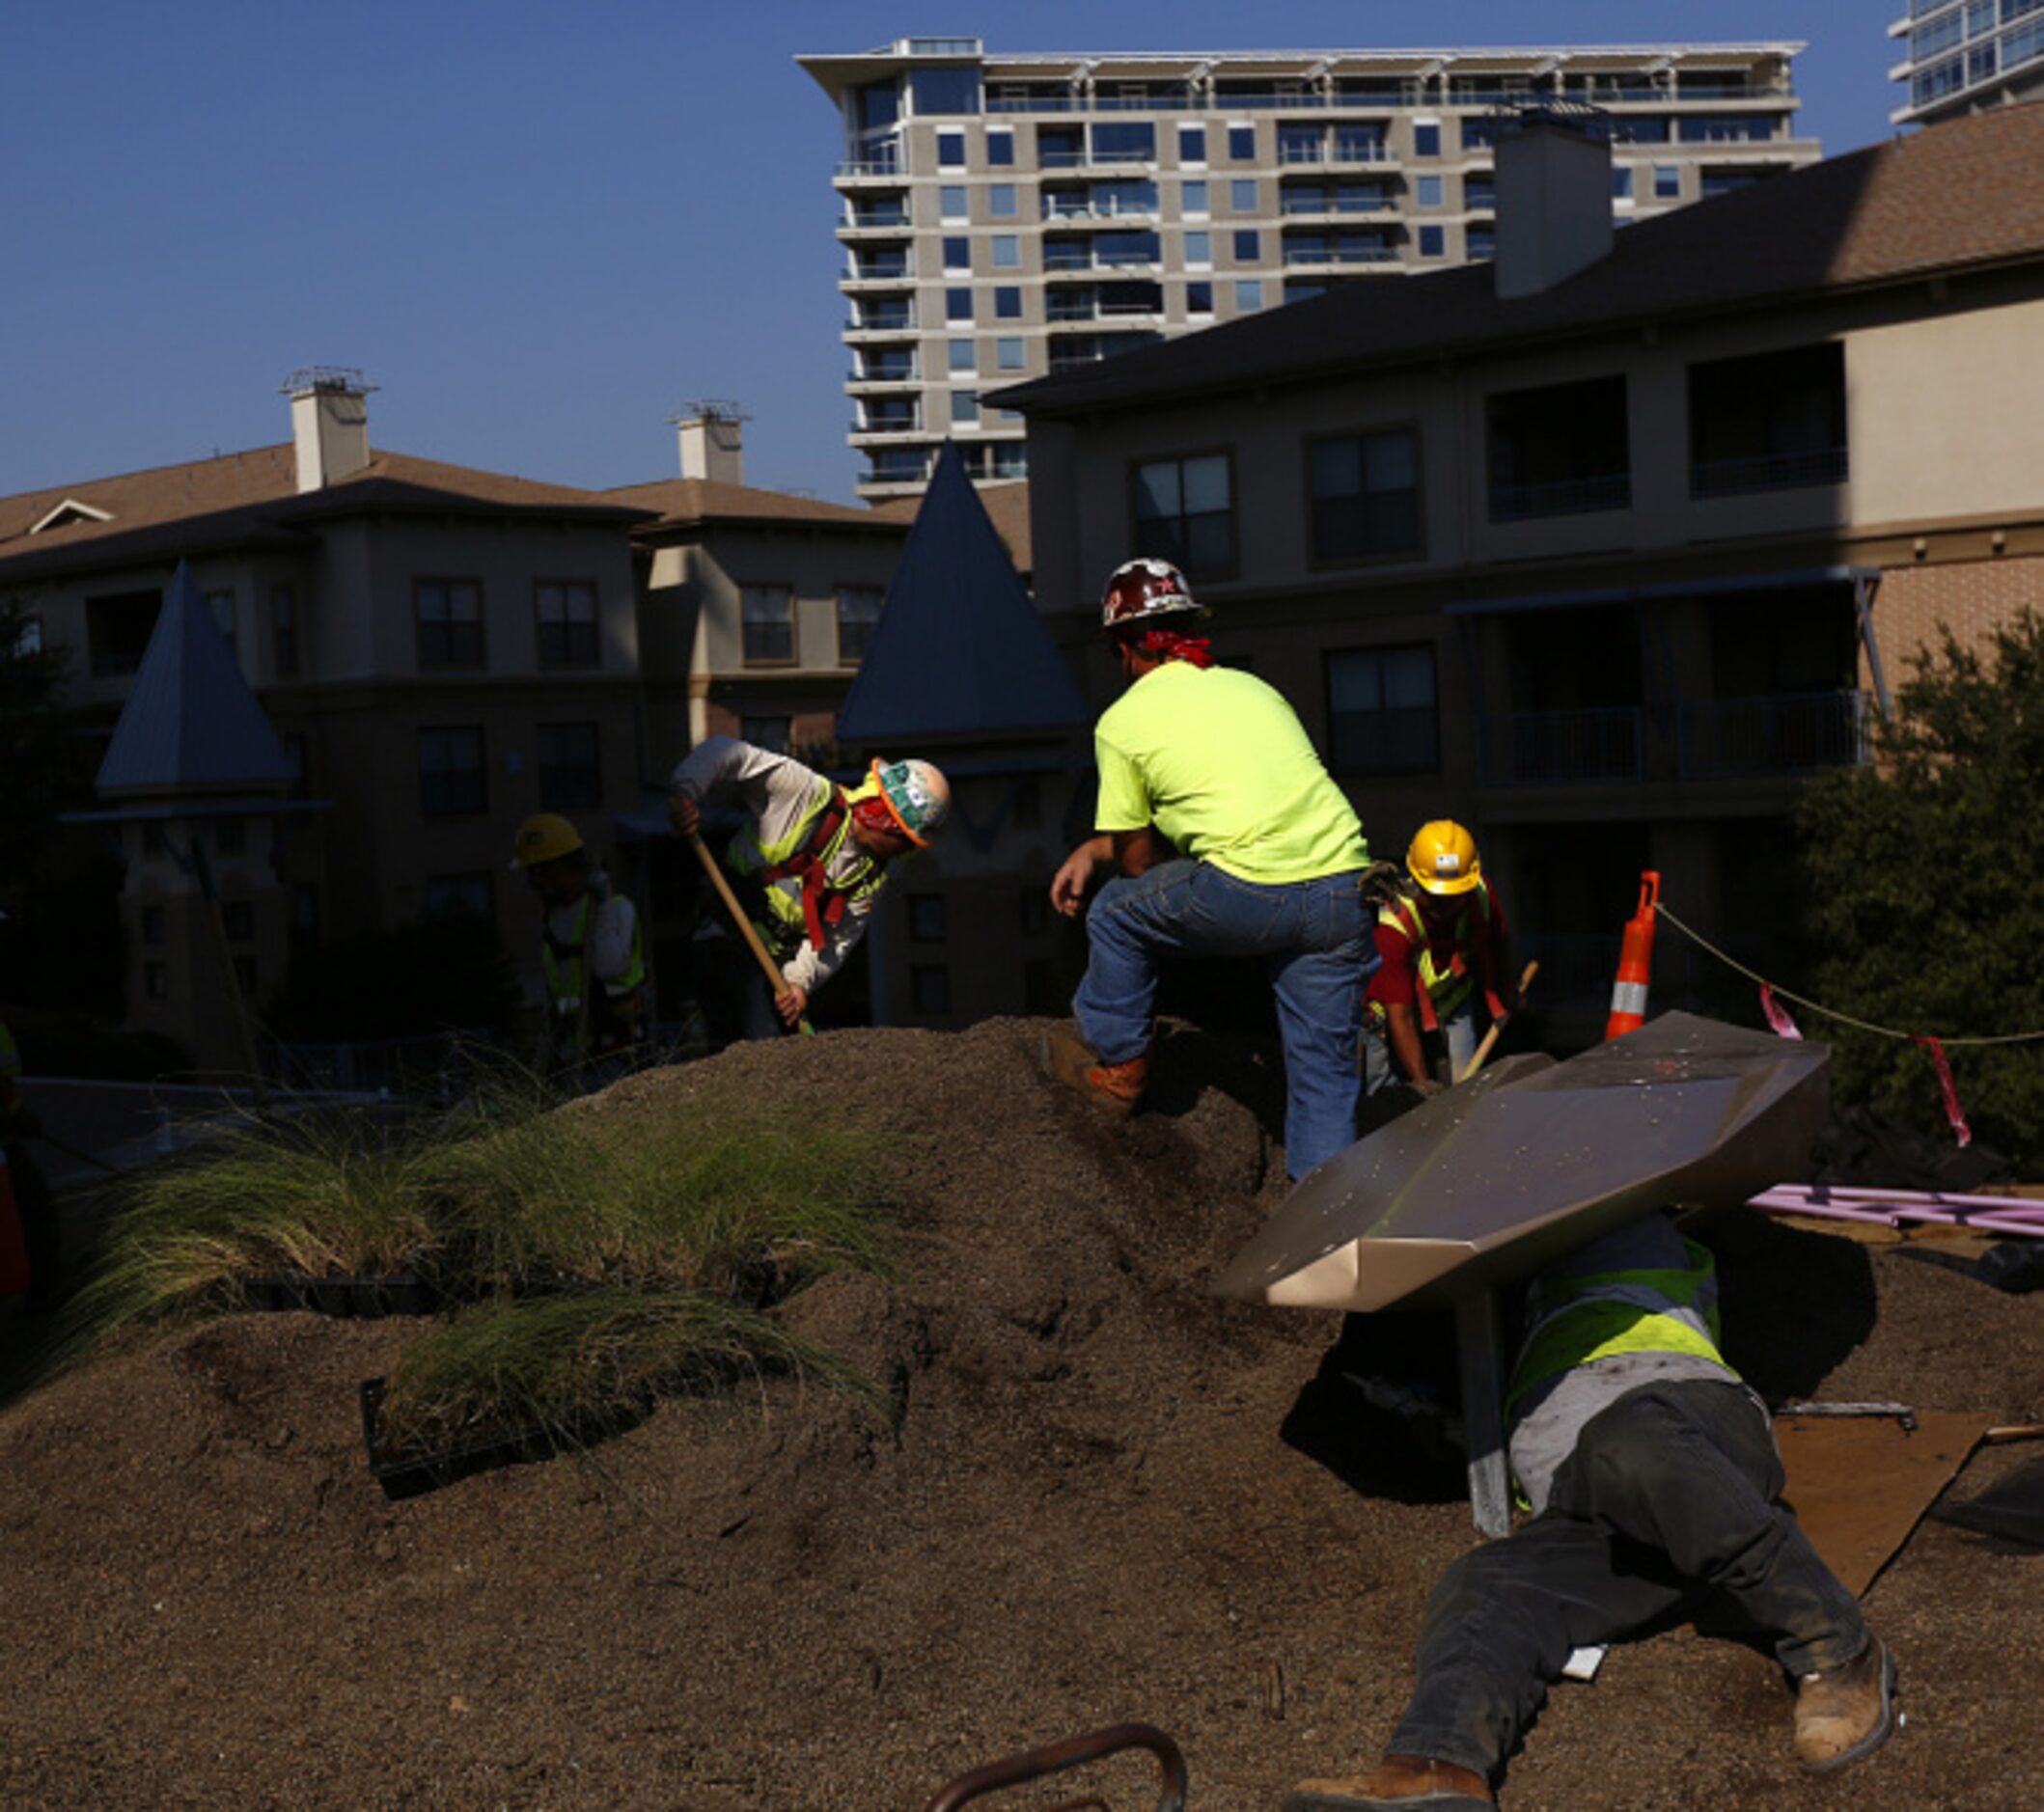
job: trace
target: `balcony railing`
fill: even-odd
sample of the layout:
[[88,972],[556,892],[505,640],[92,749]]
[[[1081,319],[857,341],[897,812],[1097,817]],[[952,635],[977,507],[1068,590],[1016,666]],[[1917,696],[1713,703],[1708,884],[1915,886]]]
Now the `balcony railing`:
[[840,178],[905,178],[905,173],[896,158],[840,161],[836,167],[836,176]]
[[841,223],[841,232],[857,232],[890,230],[900,231],[908,229],[912,225],[909,211],[905,208],[889,208],[860,211],[849,216]]
[[847,336],[880,334],[902,334],[916,331],[917,322],[914,311],[904,311],[900,313],[870,315],[855,318],[845,330]]
[[1393,210],[1396,205],[1389,196],[1342,197],[1289,191],[1283,194],[1280,212],[1284,215],[1319,215],[1326,214],[1358,215]]
[[919,382],[917,368],[911,363],[899,366],[881,366],[853,371],[847,374],[846,383],[854,385],[887,385]]
[[1063,151],[1052,150],[1039,152],[1038,167],[1045,170],[1072,170],[1121,167],[1153,163],[1157,161],[1154,147],[1147,151],[1116,151],[1093,150]]
[[1848,452],[1844,447],[1805,453],[1764,455],[1694,463],[1691,468],[1691,497],[1700,499],[1840,483],[1849,476]]
[[1484,784],[1493,786],[1573,784],[1639,780],[1643,774],[1643,712],[1638,705],[1552,711],[1523,711],[1483,715],[1479,720],[1479,771]]
[[1689,701],[1679,706],[1677,766],[1684,779],[1736,778],[1806,773],[1823,767],[1861,764],[1867,759],[1869,712],[1865,696],[1854,690]]
[[1489,512],[1491,521],[1501,523],[1623,509],[1631,506],[1629,474],[1617,474],[1540,483],[1493,485],[1490,492]]
[[1076,205],[1046,199],[1041,217],[1047,220],[1084,222],[1090,220],[1116,221],[1133,218],[1155,218],[1161,210],[1156,199],[1142,203],[1088,202]]
[[1395,247],[1377,246],[1358,248],[1338,248],[1285,245],[1283,263],[1286,266],[1332,264],[1380,264],[1399,261],[1400,254]]

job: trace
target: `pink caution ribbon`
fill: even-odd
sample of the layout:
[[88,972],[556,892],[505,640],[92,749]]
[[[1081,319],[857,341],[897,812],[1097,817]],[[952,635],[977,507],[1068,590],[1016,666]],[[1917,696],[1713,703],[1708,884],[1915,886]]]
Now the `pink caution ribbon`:
[[1913,1042],[1929,1052],[1942,1093],[1945,1110],[1957,1144],[1962,1148],[1971,1144],[1972,1133],[1957,1092],[1951,1069],[1940,1039],[1922,1034],[1912,1034]]
[[1801,1040],[1803,1035],[1787,1010],[1778,999],[1770,983],[1762,981],[1759,986],[1759,1003],[1764,1016],[1775,1034],[1784,1039]]

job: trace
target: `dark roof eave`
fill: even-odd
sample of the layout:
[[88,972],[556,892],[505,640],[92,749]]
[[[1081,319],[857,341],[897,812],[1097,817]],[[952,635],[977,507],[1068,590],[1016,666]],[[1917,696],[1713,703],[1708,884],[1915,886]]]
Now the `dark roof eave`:
[[1861,279],[1806,286],[1682,307],[1659,307],[1508,334],[1467,336],[1420,347],[1404,347],[1385,355],[1323,359],[1214,378],[1192,377],[1139,387],[1121,387],[1097,378],[1091,391],[1079,391],[1042,379],[983,394],[985,403],[1046,419],[1070,419],[1128,406],[1148,407],[1265,388],[1397,371],[1477,356],[1504,356],[1520,349],[1591,341],[1636,330],[1644,322],[1667,323],[1795,309],[1835,297],[1906,288],[1927,281],[2044,265],[2044,246],[2031,250],[1957,262],[1946,261]]

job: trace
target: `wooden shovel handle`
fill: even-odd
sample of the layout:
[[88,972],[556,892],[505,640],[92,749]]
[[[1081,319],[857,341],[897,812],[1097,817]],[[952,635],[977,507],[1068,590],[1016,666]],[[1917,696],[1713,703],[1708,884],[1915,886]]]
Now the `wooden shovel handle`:
[[[687,840],[768,981],[772,994],[777,998],[787,989],[788,984],[734,893],[720,865],[699,834],[691,834]],[[814,1030],[805,1017],[799,1024],[799,1031],[810,1033]]]
[[[1459,1083],[1469,1080],[1482,1067],[1503,1030],[1503,1024],[1494,1022],[1487,1030],[1469,1062],[1454,1080]],[[1525,995],[1539,967],[1537,960],[1528,963],[1522,975],[1518,989],[1522,1003]]]

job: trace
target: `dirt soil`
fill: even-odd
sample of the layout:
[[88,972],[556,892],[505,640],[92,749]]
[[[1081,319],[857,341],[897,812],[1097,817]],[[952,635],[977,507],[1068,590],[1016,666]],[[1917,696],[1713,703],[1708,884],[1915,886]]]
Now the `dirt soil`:
[[[1156,1112],[1104,1125],[1036,1077],[1037,1024],[1006,1020],[960,1034],[864,1030],[747,1048],[621,1084],[593,1109],[623,1119],[686,1113],[706,1088],[778,1101],[853,1098],[925,1138],[902,1282],[828,1280],[785,1312],[885,1380],[902,1409],[892,1432],[816,1389],[764,1387],[735,1409],[676,1405],[580,1460],[502,1469],[405,1502],[386,1503],[364,1464],[355,1386],[389,1367],[416,1326],[246,1315],[180,1333],[48,1385],[0,1412],[0,1802],[12,1807],[290,1805],[913,1808],[968,1767],[1126,1717],[1153,1720],[1184,1745],[1196,1812],[1274,1807],[1291,1780],[1371,1759],[1408,1690],[1410,1650],[1431,1582],[1474,1540],[1454,1472],[1430,1469],[1322,1369],[1341,1318],[1218,1304],[1203,1286],[1283,1194],[1270,1055],[1181,1032],[1161,1049]],[[1938,1524],[1924,1525],[1868,1597],[1871,1619],[1899,1657],[1909,1725],[1881,1755],[1829,1784],[1793,1768],[1787,1689],[1770,1661],[1739,1644],[1678,1632],[1615,1651],[1594,1687],[1561,1687],[1505,1780],[1508,1807],[2033,1807],[2044,1803],[2036,1683],[2044,1677],[2044,1564]],[[1892,1252],[1739,1216],[1717,1231],[1732,1356],[1765,1390],[1978,1411],[2013,1422],[2044,1413],[2044,1296],[2015,1299]],[[1040,1806],[1091,1785],[1117,1808],[1155,1803],[1148,1764],[1129,1759],[1000,1803]],[[1959,1490],[1976,1490],[2035,1451],[2012,1446],[1976,1457]]]

